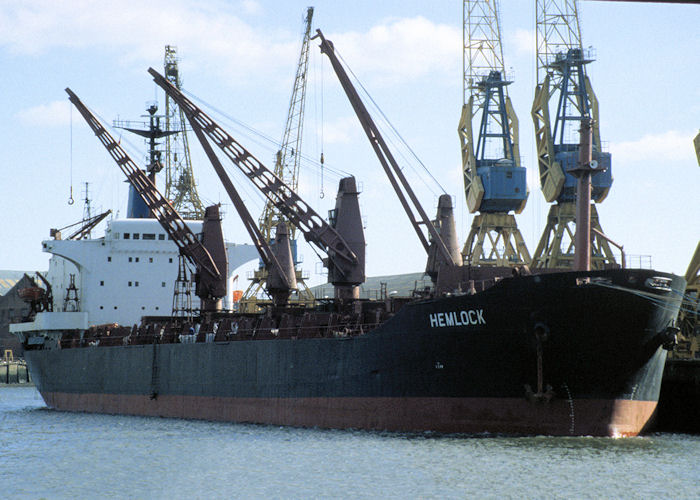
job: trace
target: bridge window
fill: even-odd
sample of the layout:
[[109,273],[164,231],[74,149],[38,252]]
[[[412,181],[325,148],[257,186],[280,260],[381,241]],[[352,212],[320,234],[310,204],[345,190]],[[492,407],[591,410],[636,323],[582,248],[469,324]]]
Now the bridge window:
[[133,239],[136,240],[140,239],[140,234],[138,233],[134,233],[133,235]]
[[153,233],[144,233],[143,236],[143,240],[155,240],[155,234]]
[[158,240],[162,240],[161,241],[165,239],[165,235],[163,234],[158,234]]
[[130,239],[130,233],[124,233],[123,239]]

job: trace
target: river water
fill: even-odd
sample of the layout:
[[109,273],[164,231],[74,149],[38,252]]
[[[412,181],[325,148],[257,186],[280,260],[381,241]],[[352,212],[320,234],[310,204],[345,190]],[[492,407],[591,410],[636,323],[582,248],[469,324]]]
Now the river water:
[[47,409],[34,387],[0,387],[0,497],[9,499],[22,498],[188,498],[549,498],[700,498],[700,436],[677,434],[654,434],[636,439],[472,436],[451,436],[309,429],[61,412]]

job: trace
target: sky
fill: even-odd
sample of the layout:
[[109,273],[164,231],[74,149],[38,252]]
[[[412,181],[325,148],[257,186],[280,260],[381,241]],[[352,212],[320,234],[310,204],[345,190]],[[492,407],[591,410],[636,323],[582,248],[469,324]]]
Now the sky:
[[[49,255],[41,251],[41,241],[49,238],[49,231],[81,220],[85,182],[89,182],[93,211],[110,209],[124,217],[128,192],[123,175],[68,101],[63,88],[70,87],[106,125],[115,120],[141,120],[148,103],[158,101],[163,108],[163,95],[146,72],[150,66],[162,71],[165,44],[177,46],[183,85],[222,126],[272,169],[276,143],[282,138],[296,68],[307,1],[288,0],[116,1],[0,0],[0,88],[5,118],[0,123],[0,167],[4,214],[0,218],[0,270],[47,270]],[[593,46],[597,59],[586,68],[599,101],[601,138],[612,155],[613,186],[607,199],[598,206],[602,228],[611,239],[624,245],[629,260],[661,270],[684,274],[700,236],[700,171],[691,140],[700,130],[700,30],[700,5],[579,1],[583,46]],[[439,194],[453,195],[460,244],[464,243],[472,220],[465,203],[457,129],[462,103],[462,4],[458,1],[325,1],[315,4],[314,25],[324,33],[425,168],[399,146],[397,154],[428,215],[434,215]],[[339,178],[352,173],[358,180],[367,241],[367,275],[383,275],[423,270],[426,256],[386,178],[328,62],[312,42],[302,151],[308,159],[299,174],[300,194],[323,217],[333,207]],[[500,5],[504,60],[515,81],[508,89],[519,119],[522,163],[528,168],[529,201],[517,220],[531,254],[537,246],[549,208],[540,191],[531,110],[535,84],[535,0],[502,0]],[[250,242],[224,191],[192,134],[192,159],[200,195],[205,202],[222,202],[225,213],[224,228],[229,241]],[[254,218],[263,210],[262,198],[232,166],[229,170]],[[145,146],[139,138],[123,136],[113,131],[137,163],[144,165]],[[315,252],[303,247],[304,265],[314,281],[322,279]],[[322,170],[317,165],[322,152],[326,161]],[[71,189],[75,204],[68,205]]]

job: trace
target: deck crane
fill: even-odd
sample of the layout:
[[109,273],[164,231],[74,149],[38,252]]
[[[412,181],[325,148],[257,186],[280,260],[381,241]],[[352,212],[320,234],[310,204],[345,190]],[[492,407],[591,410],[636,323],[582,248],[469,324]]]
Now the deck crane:
[[[526,177],[526,168],[521,166],[518,137],[518,120],[507,92],[507,86],[511,83],[506,76],[502,48],[498,4],[497,0],[463,0],[463,106],[458,129],[461,145],[464,181],[467,204],[471,213],[477,212],[462,253],[465,263],[473,265],[502,266],[519,266],[531,263],[529,253],[512,211],[519,215],[524,208],[529,194]],[[474,141],[473,122],[480,111],[478,138]]]
[[[575,168],[579,153],[578,129],[582,119],[592,118],[593,161],[597,172],[592,178],[591,197],[595,203],[591,205],[591,267],[596,270],[617,263],[610,244],[622,248],[603,234],[595,204],[602,202],[608,195],[612,182],[610,153],[602,151],[599,124],[598,102],[586,71],[586,65],[593,61],[592,51],[582,47],[576,0],[537,0],[537,84],[532,112],[535,130],[540,180],[543,194],[547,202],[556,202],[550,208],[547,224],[532,259],[532,268],[571,268],[573,263],[575,212],[576,179],[569,171]],[[550,118],[549,103],[556,95],[557,103],[553,126]]]
[[281,222],[276,226],[275,245],[271,246],[258,227],[226,172],[199,125],[193,122],[193,129],[229,196],[256,248],[266,269],[266,290],[272,299],[273,305],[278,306],[286,305],[289,296],[297,287],[296,279],[289,238],[289,231],[285,223]]
[[[321,42],[320,46],[321,52],[327,55],[336,74],[367,136],[419,239],[428,254],[428,261],[426,271],[434,281],[437,293],[451,291],[459,287],[461,280],[461,273],[457,271],[462,267],[462,257],[459,250],[454,222],[451,197],[446,194],[440,196],[438,202],[438,216],[434,222],[429,219],[357,92],[336,55],[332,42],[326,39],[320,29],[314,38],[320,38]],[[421,225],[427,228],[428,236],[424,232]]]
[[[306,93],[306,89],[309,55],[309,41],[314,7],[308,7],[305,18],[302,44],[295,77],[293,89],[290,101],[286,124],[280,148],[276,155],[274,174],[290,186],[292,190],[297,191],[298,187],[298,179],[301,155],[301,149]],[[290,224],[272,202],[268,200],[265,205],[259,221],[259,227],[265,240],[270,242],[273,238],[273,229],[281,222],[288,224],[293,252],[294,264],[297,265],[296,240],[296,228]],[[257,293],[264,287],[267,280],[267,267],[263,261],[261,267],[254,272],[250,285],[244,292],[240,303],[243,309],[257,309]],[[295,303],[312,305],[314,301],[313,294],[305,283],[302,270],[295,271],[298,288]]]
[[[64,227],[57,229],[52,228],[50,231],[50,236],[57,239],[76,240],[87,239],[90,232],[95,227],[103,220],[113,212],[110,209],[100,214],[95,215]],[[62,238],[62,232],[66,229],[72,228],[78,225],[78,228],[66,238]]]
[[[184,114],[172,100],[166,95],[165,100],[165,131],[176,133],[166,136],[165,159],[165,174],[166,180],[165,197],[170,200],[176,211],[185,219],[200,220],[204,217],[204,207],[198,195],[192,167],[189,145]],[[165,45],[164,72],[167,79],[180,90],[182,83],[178,65],[177,48],[171,45]]]
[[341,178],[335,209],[331,213],[330,221],[326,222],[285,183],[222,128],[202,110],[193,103],[153,68],[148,69],[154,80],[184,111],[190,124],[196,132],[204,148],[207,139],[216,145],[232,163],[236,165],[291,223],[304,234],[305,239],[317,249],[327,255],[324,262],[328,269],[329,282],[334,284],[336,299],[355,299],[359,297],[359,285],[365,281],[365,243],[358,201],[358,193],[354,177]]
[[202,301],[201,308],[203,312],[215,311],[221,308],[221,300],[226,294],[226,270],[227,266],[226,253],[217,205],[207,208],[201,241],[188,227],[174,208],[157,189],[153,181],[139,168],[118,143],[71,89],[65,88],[70,100],[117,164],[148,208],[177,246],[183,259],[187,259],[196,269],[195,279],[196,287],[196,294]]

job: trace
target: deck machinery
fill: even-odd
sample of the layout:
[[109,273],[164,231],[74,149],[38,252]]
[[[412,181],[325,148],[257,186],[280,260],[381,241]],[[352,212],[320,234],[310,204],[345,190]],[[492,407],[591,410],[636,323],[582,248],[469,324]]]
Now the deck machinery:
[[[592,176],[591,236],[591,265],[594,270],[617,264],[610,244],[622,248],[606,237],[601,228],[595,204],[600,203],[607,197],[612,183],[611,154],[602,150],[598,114],[598,102],[586,72],[586,65],[593,61],[592,50],[582,48],[576,0],[537,0],[537,84],[532,112],[535,129],[540,180],[543,194],[547,202],[555,202],[550,209],[546,226],[532,259],[532,268],[571,268],[574,260],[575,206],[576,179],[570,172],[576,165],[579,153],[579,129],[581,121],[586,118],[593,119],[593,160],[597,173]],[[557,102],[553,126],[550,116],[549,101]]]
[[[526,168],[521,166],[518,139],[518,121],[507,92],[507,86],[511,83],[506,76],[503,60],[497,0],[463,0],[463,66],[464,71],[463,86],[464,101],[458,130],[460,138],[466,199],[471,214],[477,212],[462,252],[465,264],[493,266],[517,266],[530,263],[530,255],[511,211],[522,213],[529,195],[526,178]],[[475,139],[472,125],[479,114],[478,132]]]

